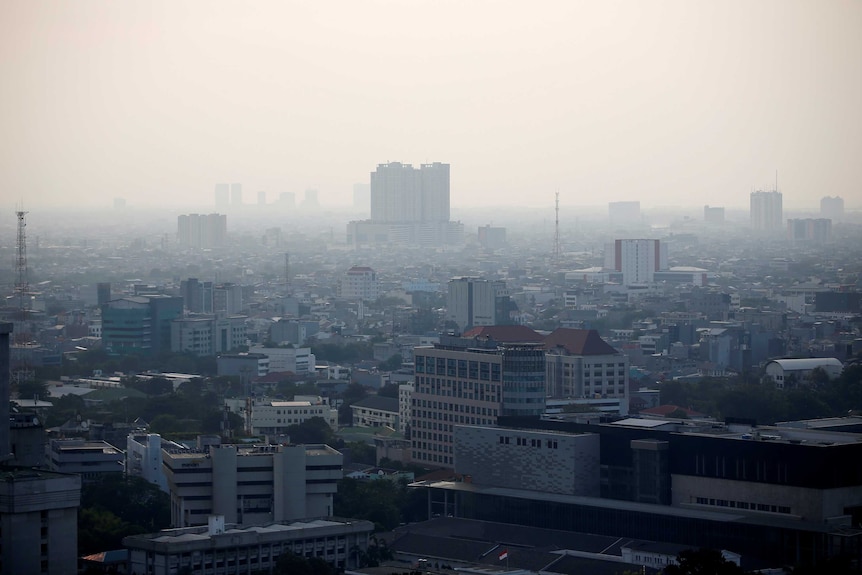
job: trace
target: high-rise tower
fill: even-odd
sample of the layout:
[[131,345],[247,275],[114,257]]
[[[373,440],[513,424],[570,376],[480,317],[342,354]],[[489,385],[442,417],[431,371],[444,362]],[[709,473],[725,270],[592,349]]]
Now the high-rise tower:
[[751,193],[750,198],[750,217],[752,229],[758,231],[771,232],[783,230],[783,200],[782,193],[776,190],[770,191],[765,191],[759,190]]

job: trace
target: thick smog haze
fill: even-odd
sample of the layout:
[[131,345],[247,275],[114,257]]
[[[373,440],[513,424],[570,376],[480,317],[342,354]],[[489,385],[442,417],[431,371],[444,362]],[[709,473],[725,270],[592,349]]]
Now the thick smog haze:
[[39,2],[7,0],[0,7],[0,100],[2,205],[108,207],[116,196],[135,206],[212,206],[215,183],[242,182],[245,203],[256,203],[259,190],[272,202],[282,193],[317,189],[323,206],[350,205],[353,183],[366,183],[378,163],[450,163],[452,207],[548,205],[559,190],[563,205],[603,205],[610,201],[638,200],[644,205],[746,207],[753,188],[772,189],[776,175],[787,209],[814,209],[823,195],[842,195],[848,209],[862,209],[862,72],[862,3],[853,1],[603,2],[395,1],[270,2],[266,1]]

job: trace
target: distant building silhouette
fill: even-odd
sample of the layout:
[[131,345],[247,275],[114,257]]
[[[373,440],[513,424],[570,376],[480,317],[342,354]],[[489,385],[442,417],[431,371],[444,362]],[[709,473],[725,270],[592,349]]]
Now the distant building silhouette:
[[815,219],[813,218],[807,218],[803,219],[787,219],[787,236],[790,241],[795,242],[803,242],[821,244],[830,242],[832,235],[832,220],[824,218]]
[[243,201],[242,198],[242,183],[232,183],[230,186],[230,193],[231,205],[235,208],[242,206]]
[[392,162],[387,164],[380,164],[370,178],[370,220],[349,222],[347,230],[348,243],[355,245],[386,243],[410,245],[440,246],[450,244],[460,244],[463,240],[463,224],[450,221],[450,166],[439,162],[421,165],[417,171],[412,165]]
[[611,225],[628,225],[641,223],[641,209],[639,201],[619,201],[608,203],[608,212]]
[[212,214],[191,214],[178,216],[177,225],[177,240],[179,245],[183,247],[206,249],[223,246],[226,241],[226,215],[214,213]]
[[230,186],[226,183],[215,184],[215,189],[214,196],[216,209],[226,210],[230,204]]
[[775,191],[756,191],[751,193],[750,198],[750,219],[752,229],[756,231],[769,232],[774,232],[783,229],[783,197],[781,192]]
[[654,274],[659,271],[667,269],[667,246],[658,240],[650,239],[618,239],[612,244],[607,244],[605,251],[605,269],[621,272],[623,282],[628,285],[650,283],[654,281]]
[[725,219],[725,207],[712,207],[707,204],[704,208],[704,222],[711,224],[720,224],[724,223]]
[[844,201],[840,196],[832,197],[828,196],[822,198],[820,204],[820,215],[824,218],[828,218],[835,222],[839,222],[843,219],[844,211]]

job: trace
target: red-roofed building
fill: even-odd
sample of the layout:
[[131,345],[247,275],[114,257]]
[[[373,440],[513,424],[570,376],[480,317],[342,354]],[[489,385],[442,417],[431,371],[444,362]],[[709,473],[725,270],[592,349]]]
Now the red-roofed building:
[[342,298],[354,300],[373,301],[377,299],[379,294],[379,288],[376,273],[372,268],[364,266],[353,266],[346,272],[344,277],[341,282],[340,290],[340,294]]
[[628,374],[629,364],[628,357],[603,340],[596,330],[588,330],[559,328],[544,338],[546,350],[546,385],[548,397],[559,398],[619,398],[621,402],[621,413],[628,413]]

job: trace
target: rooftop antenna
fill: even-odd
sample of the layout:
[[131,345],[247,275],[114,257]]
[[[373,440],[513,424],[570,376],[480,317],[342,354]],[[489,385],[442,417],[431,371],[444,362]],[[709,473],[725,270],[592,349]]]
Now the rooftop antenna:
[[14,363],[15,367],[12,371],[12,382],[16,387],[19,383],[32,381],[34,374],[28,362],[29,357],[24,348],[30,339],[30,328],[28,324],[29,319],[30,297],[26,251],[26,216],[28,212],[24,211],[22,208],[16,211],[17,223],[17,247],[15,264],[16,272],[16,279],[15,290],[18,296],[18,315],[19,327],[15,329]]

